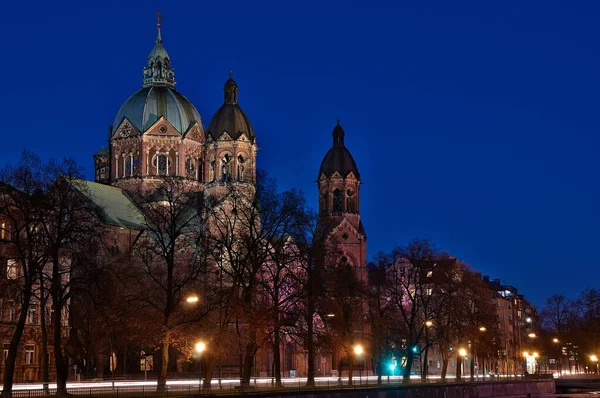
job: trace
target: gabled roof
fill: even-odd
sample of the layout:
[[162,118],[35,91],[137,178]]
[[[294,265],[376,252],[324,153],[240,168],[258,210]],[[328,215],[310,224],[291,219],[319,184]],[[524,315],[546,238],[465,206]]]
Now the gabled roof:
[[74,180],[73,186],[82,197],[86,201],[98,211],[104,223],[134,229],[142,229],[144,224],[144,217],[127,193],[120,188],[93,182],[84,180]]

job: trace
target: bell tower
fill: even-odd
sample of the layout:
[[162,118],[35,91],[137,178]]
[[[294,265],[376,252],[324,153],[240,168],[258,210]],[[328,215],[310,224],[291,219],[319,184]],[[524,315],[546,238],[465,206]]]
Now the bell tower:
[[361,270],[360,275],[366,266],[366,234],[360,218],[360,192],[361,178],[354,159],[345,145],[345,132],[338,121],[332,132],[333,144],[323,159],[318,176],[319,204],[319,223],[321,227],[329,230],[329,234],[336,240],[343,255],[342,260]]

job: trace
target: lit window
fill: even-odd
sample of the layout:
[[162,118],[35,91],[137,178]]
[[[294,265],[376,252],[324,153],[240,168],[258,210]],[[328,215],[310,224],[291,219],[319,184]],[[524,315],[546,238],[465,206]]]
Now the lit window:
[[35,363],[35,346],[33,345],[25,345],[25,364],[30,365],[31,365]]
[[15,259],[8,259],[7,262],[6,275],[7,279],[12,279],[14,280],[18,278],[18,272],[17,263]]
[[427,288],[426,291],[426,295],[431,296],[432,294],[432,288]]
[[6,236],[6,224],[7,223],[3,222],[1,223],[0,238],[0,239],[4,240]]
[[428,271],[426,275],[427,278],[431,278],[433,274],[433,271]]
[[8,356],[10,346],[11,345],[6,343],[3,345],[4,353],[4,362],[6,365],[6,363]]

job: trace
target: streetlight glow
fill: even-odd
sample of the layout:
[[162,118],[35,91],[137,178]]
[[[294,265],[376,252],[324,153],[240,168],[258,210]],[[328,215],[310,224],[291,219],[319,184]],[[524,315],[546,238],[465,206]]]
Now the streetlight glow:
[[483,326],[479,328],[479,331],[484,332],[487,330],[486,327]]
[[554,343],[558,343],[559,341],[559,339],[558,338],[554,338],[553,341]]
[[354,353],[357,355],[361,355],[363,352],[363,347],[359,344],[354,347]]
[[533,320],[529,317],[527,317],[526,320],[527,323],[531,323],[532,321]]
[[536,358],[540,355],[536,352],[534,352],[533,355],[534,358]]
[[595,355],[591,355],[590,358],[593,362],[597,362],[598,361],[598,357]]
[[189,303],[195,303],[199,301],[199,298],[195,295],[190,295],[192,296],[188,296],[186,300],[188,304]]
[[195,350],[199,353],[200,353],[204,352],[206,348],[206,344],[203,342],[197,342],[195,346]]
[[537,337],[536,336],[536,334],[534,333],[530,333],[529,332],[528,337],[533,338]]
[[459,350],[459,355],[463,357],[464,357],[468,354],[467,353],[466,349],[462,348],[460,349]]
[[431,327],[433,324],[434,323],[430,320],[429,320],[425,322],[425,324],[427,327]]
[[328,315],[326,316],[331,318],[336,316],[334,315],[336,314],[331,313],[327,314]]
[[529,353],[527,352],[523,352],[523,356],[527,358],[529,355]]

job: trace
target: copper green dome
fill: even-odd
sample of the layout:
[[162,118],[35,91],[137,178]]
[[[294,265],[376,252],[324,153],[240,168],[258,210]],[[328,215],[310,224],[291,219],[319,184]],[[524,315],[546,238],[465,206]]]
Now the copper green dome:
[[158,32],[155,45],[148,58],[144,71],[142,88],[129,97],[121,107],[114,121],[113,127],[117,128],[126,117],[139,131],[144,132],[162,117],[166,118],[180,134],[184,134],[195,122],[203,133],[204,131],[202,120],[200,115],[192,103],[183,95],[175,89],[174,71],[171,67],[171,61],[163,44],[161,34],[161,24],[160,20],[162,16],[158,13]]
[[132,95],[121,107],[115,119],[114,124],[115,128],[120,125],[124,118],[128,119],[139,131],[144,132],[156,122],[160,117],[164,116],[180,134],[183,134],[196,122],[201,131],[204,132],[202,120],[200,115],[192,103],[184,96],[174,89],[164,86],[154,86],[144,87]]
[[354,160],[348,149],[345,147],[344,142],[345,133],[338,120],[338,122],[332,133],[333,139],[333,146],[326,154],[322,161],[319,172],[318,179],[323,173],[326,177],[330,177],[337,171],[342,177],[346,177],[352,172],[357,179],[360,179],[360,175],[358,169]]

